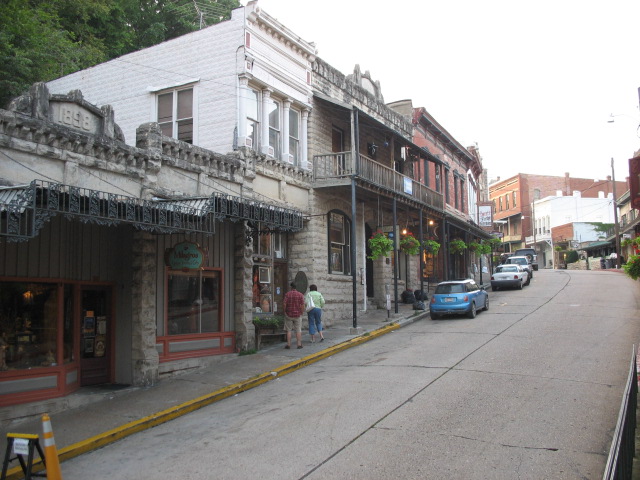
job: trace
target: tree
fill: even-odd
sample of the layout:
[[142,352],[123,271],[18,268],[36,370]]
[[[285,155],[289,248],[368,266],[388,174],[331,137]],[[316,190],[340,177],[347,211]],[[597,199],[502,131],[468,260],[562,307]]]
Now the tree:
[[4,0],[0,5],[0,106],[5,106],[10,100],[26,91],[33,82],[51,80],[119,56],[148,47],[230,18],[231,10],[240,6],[237,0],[9,0]]

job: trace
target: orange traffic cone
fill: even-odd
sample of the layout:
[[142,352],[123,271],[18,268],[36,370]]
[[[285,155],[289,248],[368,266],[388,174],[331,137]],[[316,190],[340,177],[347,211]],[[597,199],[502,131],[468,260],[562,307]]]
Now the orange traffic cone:
[[43,427],[44,452],[45,456],[46,474],[47,480],[62,480],[61,471],[56,447],[49,415],[45,413],[42,417]]

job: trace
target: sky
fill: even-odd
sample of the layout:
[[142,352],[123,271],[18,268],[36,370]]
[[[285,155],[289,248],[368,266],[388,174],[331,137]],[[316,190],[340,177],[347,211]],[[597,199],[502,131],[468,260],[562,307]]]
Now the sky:
[[414,107],[423,107],[464,147],[477,144],[490,179],[507,178],[518,173],[564,176],[565,172],[576,178],[604,179],[613,173],[618,181],[628,177],[628,160],[640,147],[639,112],[640,62],[637,20],[640,16],[640,0],[539,0],[535,2],[503,0],[407,0],[396,2],[373,0],[258,0],[258,6],[306,41],[315,43],[318,56],[346,75],[352,73],[356,64],[380,83],[385,102],[411,99]]

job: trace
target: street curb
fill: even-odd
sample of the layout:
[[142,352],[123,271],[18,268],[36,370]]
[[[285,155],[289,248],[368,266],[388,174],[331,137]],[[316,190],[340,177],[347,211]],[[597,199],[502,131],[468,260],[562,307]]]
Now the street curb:
[[[320,351],[295,360],[268,372],[262,373],[244,381],[222,388],[210,393],[120,426],[58,450],[58,457],[60,462],[71,459],[110,444],[134,434],[159,425],[224,399],[241,393],[278,378],[352,347],[356,346],[426,317],[429,312],[423,312],[412,317],[400,319],[378,328],[332,346]],[[20,466],[7,471],[7,480],[20,480],[24,475]],[[41,459],[33,463],[32,473],[39,472],[45,470]]]

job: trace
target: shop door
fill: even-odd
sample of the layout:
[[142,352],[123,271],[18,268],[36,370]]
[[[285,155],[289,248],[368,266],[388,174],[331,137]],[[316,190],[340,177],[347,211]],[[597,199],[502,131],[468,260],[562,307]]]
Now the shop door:
[[112,316],[111,309],[111,289],[107,287],[83,287],[81,298],[80,347],[80,386],[100,384],[110,382],[110,341]]
[[273,312],[279,314],[284,314],[284,304],[283,300],[285,294],[288,290],[287,275],[287,263],[274,263],[274,277],[273,290],[274,294],[273,299]]

